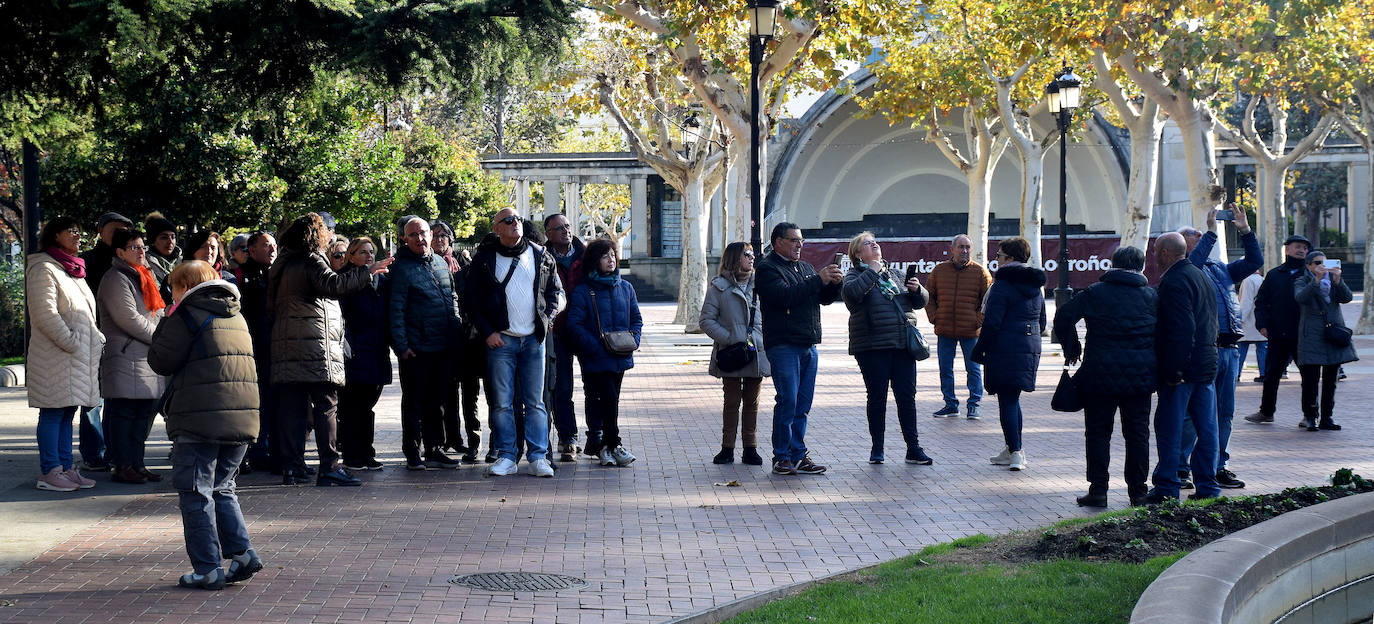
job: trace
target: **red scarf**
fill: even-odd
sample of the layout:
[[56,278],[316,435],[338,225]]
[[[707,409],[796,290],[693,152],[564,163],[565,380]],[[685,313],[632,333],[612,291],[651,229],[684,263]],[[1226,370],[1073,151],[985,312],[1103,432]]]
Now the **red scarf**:
[[50,247],[44,250],[44,251],[59,263],[63,268],[71,277],[79,279],[84,279],[86,275],[85,265],[85,261],[78,257],[72,255],[57,247]]
[[157,282],[149,268],[143,265],[130,265],[138,273],[140,289],[144,304],[147,309],[150,313],[154,313],[166,306],[161,296]]

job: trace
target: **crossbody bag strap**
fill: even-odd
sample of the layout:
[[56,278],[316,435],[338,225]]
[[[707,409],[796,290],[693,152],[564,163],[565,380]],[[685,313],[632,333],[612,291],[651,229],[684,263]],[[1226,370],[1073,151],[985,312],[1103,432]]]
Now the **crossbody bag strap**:
[[592,299],[592,306],[597,323],[599,334],[604,335],[605,333],[599,315],[599,307],[596,303],[595,288],[589,284],[588,287],[589,293]]

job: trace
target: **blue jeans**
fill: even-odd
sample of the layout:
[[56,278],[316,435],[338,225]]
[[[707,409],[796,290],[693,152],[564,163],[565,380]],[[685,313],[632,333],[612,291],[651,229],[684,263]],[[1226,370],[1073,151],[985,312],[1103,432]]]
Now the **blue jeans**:
[[93,407],[82,407],[79,432],[79,450],[82,460],[91,464],[104,464],[107,460],[105,456],[106,450],[105,440],[106,436],[105,427],[102,421],[102,402]]
[[235,490],[235,478],[248,446],[243,444],[194,443],[177,441],[173,445],[171,482],[178,492],[187,553],[196,574],[207,574],[220,567],[221,562],[230,555],[240,554],[252,547]]
[[[553,397],[552,408],[556,428],[560,443],[568,444],[576,437],[577,427],[573,397],[574,382],[573,377],[573,365],[574,357],[570,341],[555,334],[550,342],[555,358],[555,373]],[[589,427],[591,429],[591,415],[587,415]],[[600,430],[599,422],[596,430]]]
[[1159,491],[1168,496],[1177,497],[1181,486],[1177,472],[1185,465],[1179,461],[1182,430],[1184,421],[1190,421],[1197,434],[1197,442],[1191,457],[1191,466],[1198,495],[1215,496],[1221,494],[1214,475],[1218,453],[1216,408],[1217,402],[1213,383],[1185,383],[1175,386],[1164,385],[1160,388],[1155,423],[1158,463],[1153,475],[1153,482]]
[[939,363],[941,393],[946,407],[957,408],[958,402],[954,392],[955,381],[953,368],[956,346],[963,352],[966,374],[966,384],[969,395],[967,404],[970,409],[976,408],[983,397],[982,366],[972,361],[971,354],[978,338],[958,338],[937,336],[937,355]]
[[[1260,377],[1264,375],[1265,368],[1267,359],[1268,345],[1267,341],[1254,342],[1257,363],[1260,373]],[[1243,342],[1239,344],[1239,354],[1240,368],[1243,369],[1250,347],[1252,343],[1247,342]]]
[[69,469],[73,467],[72,441],[73,435],[73,426],[72,419],[78,408],[74,406],[62,408],[40,408],[36,434],[39,451],[41,473],[46,474],[54,468]]
[[996,392],[998,404],[999,417],[1004,436],[1004,441],[1008,449],[1013,452],[1022,450],[1023,413],[1019,401],[1020,389],[1013,389]]
[[512,406],[518,389],[523,409],[524,435],[527,449],[525,455],[529,462],[548,457],[548,417],[543,400],[544,376],[544,344],[533,335],[520,337],[502,335],[503,346],[488,351],[488,373],[491,386],[490,391],[495,408],[491,418],[496,443],[495,448],[501,458],[517,461],[515,417]]
[[813,401],[818,362],[818,354],[815,345],[769,345],[765,353],[770,363],[776,393],[772,427],[773,462],[785,460],[795,463],[801,460],[807,452],[804,440],[807,422],[807,416]]
[[[1216,414],[1218,445],[1218,458],[1213,473],[1225,467],[1229,460],[1229,440],[1231,436],[1234,412],[1236,382],[1241,362],[1239,348],[1218,348],[1218,370],[1214,385],[1216,396]],[[1185,419],[1181,430],[1179,466],[1188,465],[1197,440],[1196,431],[1189,420]]]

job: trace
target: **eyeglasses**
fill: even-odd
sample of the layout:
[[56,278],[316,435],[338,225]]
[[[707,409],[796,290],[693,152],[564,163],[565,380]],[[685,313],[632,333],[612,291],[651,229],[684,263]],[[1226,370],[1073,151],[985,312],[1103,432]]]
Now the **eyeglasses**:
[[565,231],[570,230],[570,224],[565,224],[560,226],[554,227],[547,230],[548,232],[552,232]]
[[415,238],[428,239],[430,235],[428,230],[421,230],[413,232],[404,235],[405,238]]
[[523,219],[516,215],[511,215],[499,220],[499,223],[507,225],[511,225],[519,222]]
[[878,245],[877,241],[872,239],[863,242],[863,246],[873,247],[877,247]]
[[998,251],[995,255],[996,258],[1009,258],[1010,256],[1000,251]]
[[345,256],[345,252],[333,252],[330,256],[334,259],[343,259]]
[[125,250],[130,252],[137,253],[144,253],[148,251],[150,247],[142,246],[135,246],[133,247],[126,247]]
[[752,252],[746,252],[742,253],[743,257],[754,258],[755,254]]
[[800,237],[785,237],[784,240],[800,245],[803,244],[805,239]]
[[62,231],[64,232],[79,237],[83,235],[83,233],[81,229],[77,227],[72,227]]

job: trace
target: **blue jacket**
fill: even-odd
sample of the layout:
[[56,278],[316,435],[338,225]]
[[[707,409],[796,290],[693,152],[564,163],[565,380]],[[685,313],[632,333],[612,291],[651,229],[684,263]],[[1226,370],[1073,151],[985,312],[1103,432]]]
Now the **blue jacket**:
[[994,282],[986,295],[983,324],[972,357],[975,362],[984,364],[984,383],[987,391],[994,394],[1006,390],[1034,391],[1037,370],[1042,349],[1041,335],[1047,324],[1043,292],[1047,280],[1044,271],[1030,266],[1015,265],[1000,267],[994,275]]
[[1158,365],[1158,380],[1160,384],[1189,383],[1210,383],[1215,380],[1218,363],[1217,338],[1218,319],[1214,284],[1192,262],[1177,262],[1165,271],[1158,286],[1158,312],[1155,343]]
[[391,340],[397,355],[409,350],[428,353],[442,352],[458,345],[460,334],[460,322],[458,303],[448,265],[442,257],[432,252],[424,259],[403,246],[396,254],[396,259],[390,268],[389,323]]
[[346,384],[356,383],[372,385],[386,385],[392,383],[392,365],[387,349],[389,340],[388,322],[388,279],[386,275],[379,274],[373,276],[370,286],[362,290],[342,297],[339,302],[345,320],[345,335],[349,348],[345,363]]
[[1245,333],[1234,286],[1263,266],[1263,255],[1256,234],[1252,231],[1240,237],[1245,251],[1245,256],[1228,264],[1223,263],[1209,257],[1218,237],[1217,233],[1208,231],[1188,256],[1189,261],[1202,270],[1214,285],[1216,293],[1218,317],[1218,341],[1224,346],[1232,345]]
[[[567,330],[584,372],[622,372],[634,366],[633,355],[613,356],[606,351],[600,340],[601,332],[630,331],[640,344],[643,324],[634,289],[627,281],[619,280],[614,287],[583,280],[573,292],[569,305]],[[598,308],[600,322],[599,328],[597,313],[593,313],[593,304]],[[592,288],[596,289],[595,301],[593,301]]]

